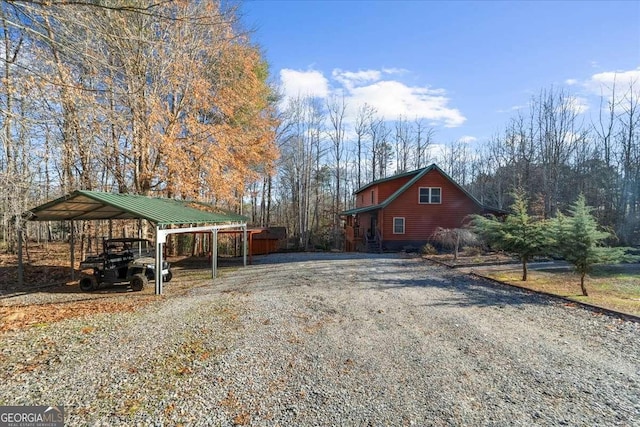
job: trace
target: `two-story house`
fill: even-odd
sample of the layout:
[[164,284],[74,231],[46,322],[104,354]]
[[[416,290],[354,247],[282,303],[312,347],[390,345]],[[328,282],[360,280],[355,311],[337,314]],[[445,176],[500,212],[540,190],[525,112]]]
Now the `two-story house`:
[[427,243],[438,227],[447,228],[457,228],[462,227],[469,214],[501,213],[500,211],[486,207],[459,185],[436,165],[433,164],[425,168],[377,180],[367,184],[355,192],[355,208],[340,213],[346,220],[345,251],[364,251],[400,250],[408,246],[418,248]]

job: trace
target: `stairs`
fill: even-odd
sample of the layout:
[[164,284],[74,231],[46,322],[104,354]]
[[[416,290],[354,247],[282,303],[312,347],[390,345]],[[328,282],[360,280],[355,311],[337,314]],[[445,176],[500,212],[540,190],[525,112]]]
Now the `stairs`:
[[378,236],[376,236],[372,238],[365,237],[366,239],[365,247],[365,251],[369,253],[382,253],[382,243]]

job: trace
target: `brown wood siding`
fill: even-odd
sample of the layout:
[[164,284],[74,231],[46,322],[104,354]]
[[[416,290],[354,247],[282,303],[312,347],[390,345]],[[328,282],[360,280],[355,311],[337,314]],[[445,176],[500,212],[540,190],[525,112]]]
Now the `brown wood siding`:
[[[383,224],[381,228],[386,232],[383,236],[384,241],[402,240],[407,241],[427,241],[435,231],[437,227],[450,228],[457,228],[461,226],[466,216],[473,213],[482,213],[482,207],[478,205],[455,185],[436,170],[432,170],[424,176],[384,209]],[[442,189],[441,195],[442,199],[442,204],[419,204],[419,187],[438,187]],[[405,217],[405,234],[393,234],[393,217]]]
[[[371,186],[356,194],[356,208],[365,207],[382,203],[396,191],[413,178],[411,175],[407,177],[401,177],[396,179]],[[374,199],[373,204],[371,201],[371,192],[374,192]]]
[[278,252],[280,247],[279,240],[277,239],[253,239],[252,242],[251,253],[252,255],[267,254],[271,253]]
[[[356,208],[365,207],[373,205],[378,204],[378,186],[377,185],[368,188],[361,192],[356,195]],[[372,191],[374,195],[373,198],[373,204],[371,199],[372,199],[371,195]]]
[[358,215],[358,233],[353,237],[360,238],[364,238],[365,235],[370,228],[371,214],[369,213],[363,213]]
[[413,175],[408,177],[402,177],[389,181],[381,183],[377,185],[378,189],[377,188],[378,203],[382,203],[400,188],[413,178]]

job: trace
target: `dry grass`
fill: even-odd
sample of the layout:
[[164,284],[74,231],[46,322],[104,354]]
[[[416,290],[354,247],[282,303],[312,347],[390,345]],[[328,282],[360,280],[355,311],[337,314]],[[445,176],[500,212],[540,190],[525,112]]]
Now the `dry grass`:
[[104,299],[89,301],[78,301],[63,303],[40,304],[13,306],[0,306],[0,332],[4,332],[29,327],[44,327],[51,323],[71,318],[89,317],[99,313],[132,312],[155,301],[159,301],[157,297],[147,296],[139,298],[115,298],[109,302]]
[[[168,260],[172,263],[174,278],[171,282],[164,285],[165,296],[154,296],[154,285],[152,280],[142,292],[128,292],[126,286],[113,286],[86,294],[80,291],[77,280],[71,282],[70,277],[69,246],[63,243],[51,243],[41,244],[29,243],[29,259],[25,256],[25,285],[19,289],[17,285],[17,256],[0,251],[0,290],[9,290],[27,295],[41,293],[66,294],[65,301],[27,304],[14,303],[12,299],[0,300],[0,333],[31,327],[45,327],[51,323],[71,318],[89,317],[97,313],[131,312],[155,302],[164,300],[168,296],[181,296],[198,287],[211,285],[210,261],[205,258],[195,259],[184,257],[173,257]],[[218,274],[226,274],[238,267],[225,267]],[[76,278],[80,276],[80,272],[76,271]],[[79,261],[78,254],[75,262]]]
[[443,263],[453,267],[469,266],[473,266],[485,264],[496,264],[517,262],[517,259],[501,252],[495,252],[484,254],[467,256],[464,251],[459,253],[458,260],[454,260],[454,254],[449,254],[427,255],[423,258]]
[[519,268],[494,271],[478,269],[474,271],[484,276],[504,282],[537,291],[541,291],[621,312],[640,316],[640,275],[632,271],[626,272],[612,269],[600,268],[595,270],[585,281],[589,296],[581,296],[579,276],[575,273],[563,271],[529,271],[527,282],[521,280],[523,271]]

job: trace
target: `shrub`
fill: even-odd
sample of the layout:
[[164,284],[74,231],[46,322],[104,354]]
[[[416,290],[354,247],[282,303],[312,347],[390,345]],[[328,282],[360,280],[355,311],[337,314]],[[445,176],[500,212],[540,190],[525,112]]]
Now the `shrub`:
[[476,246],[467,246],[463,248],[463,253],[467,256],[477,256],[482,254],[482,250],[480,247]]
[[430,243],[428,243],[424,245],[422,249],[422,254],[427,255],[436,255],[438,254],[438,250]]

